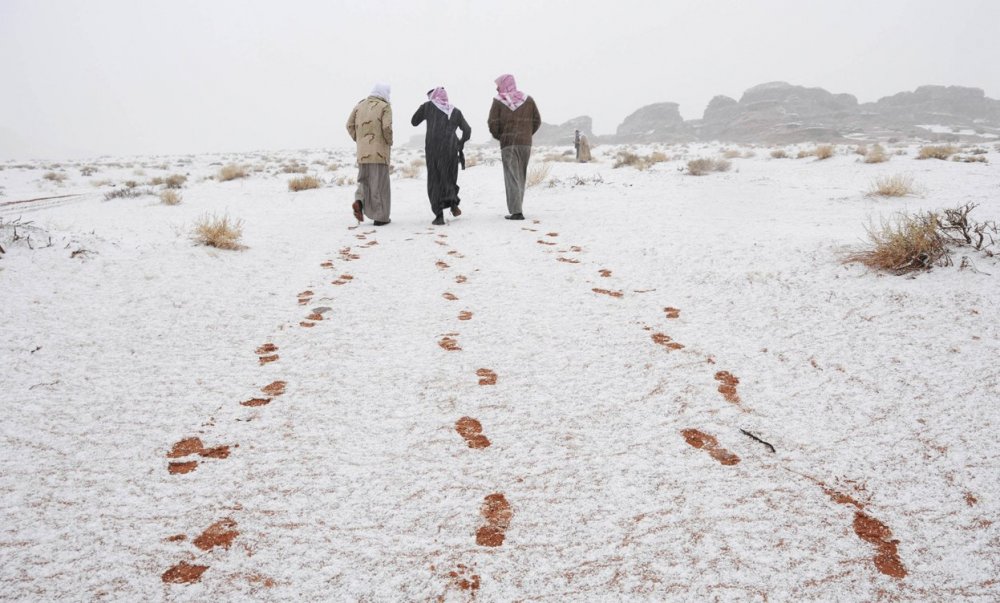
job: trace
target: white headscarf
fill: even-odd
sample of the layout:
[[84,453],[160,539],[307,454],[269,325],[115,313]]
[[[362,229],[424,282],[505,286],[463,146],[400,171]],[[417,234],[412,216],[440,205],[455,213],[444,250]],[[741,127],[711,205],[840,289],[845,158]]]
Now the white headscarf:
[[386,101],[386,102],[390,102],[390,96],[391,88],[389,84],[380,82],[375,84],[369,96],[374,96],[382,99]]

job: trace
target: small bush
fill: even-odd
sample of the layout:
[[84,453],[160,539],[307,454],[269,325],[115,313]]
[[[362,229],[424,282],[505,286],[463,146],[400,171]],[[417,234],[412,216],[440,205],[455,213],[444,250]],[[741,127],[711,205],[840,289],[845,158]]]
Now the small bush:
[[885,152],[884,148],[880,145],[876,144],[870,150],[865,153],[863,161],[868,164],[885,162],[889,160],[889,156]]
[[230,181],[235,179],[246,178],[248,174],[245,167],[234,164],[229,164],[222,167],[217,174],[217,179],[222,182]]
[[109,200],[123,198],[137,198],[141,196],[155,194],[149,189],[140,189],[136,187],[130,187],[126,186],[117,188],[111,191],[106,192],[104,196],[104,200]]
[[816,151],[812,150],[807,150],[803,149],[798,152],[796,159],[801,159],[809,157],[814,155]]
[[868,154],[868,150],[866,145],[862,144],[855,147],[854,152],[854,153],[858,155],[865,156]]
[[831,158],[835,152],[835,148],[831,145],[821,145],[816,147],[813,153],[817,160],[823,160]]
[[290,191],[295,192],[304,190],[320,188],[321,182],[316,178],[312,176],[301,176],[303,177],[294,178],[288,181],[288,187]]
[[151,186],[158,186],[163,184],[165,180],[161,177],[155,177],[151,179],[150,180],[148,184]]
[[287,164],[282,167],[282,173],[306,173],[308,170],[307,166],[299,164]]
[[900,174],[889,176],[880,176],[875,178],[872,182],[868,192],[868,196],[899,197],[909,195],[914,193],[913,179],[912,176]]
[[43,178],[56,183],[60,183],[66,180],[67,176],[63,174],[56,172],[51,172],[51,171],[44,174]]
[[545,181],[549,176],[551,169],[551,164],[547,162],[542,163],[529,166],[527,174],[526,183],[526,187],[533,187]]
[[958,162],[971,163],[987,163],[988,161],[985,155],[974,155],[964,156],[956,155],[952,157],[952,161]]
[[173,174],[163,179],[163,184],[169,189],[179,189],[183,187],[187,180],[187,176],[180,174]]
[[81,176],[88,177],[94,175],[98,171],[96,167],[90,166],[85,166],[80,169]]
[[612,166],[614,168],[618,168],[628,166],[633,167],[641,171],[647,169],[653,165],[669,161],[671,157],[660,151],[655,151],[647,156],[641,156],[628,151],[619,151]]
[[871,248],[850,254],[843,260],[847,263],[861,263],[870,268],[900,274],[917,270],[926,270],[939,263],[946,261],[947,255],[946,239],[939,233],[939,221],[937,215],[932,212],[914,215],[901,214],[893,221],[885,221],[879,226],[870,225],[866,230]]
[[647,163],[651,165],[666,162],[670,160],[669,155],[659,151],[655,151],[646,158]]
[[714,172],[724,172],[729,170],[731,166],[731,162],[724,159],[698,158],[687,163],[687,170],[691,175],[698,176]]
[[161,192],[159,196],[160,199],[163,204],[172,206],[177,205],[182,201],[181,195],[174,190],[168,189]]
[[731,149],[723,151],[722,156],[726,159],[730,159],[739,158],[743,155],[739,150]]
[[93,180],[90,184],[95,187],[100,187],[112,185],[112,181],[109,179],[99,179],[97,180]]
[[787,158],[788,156],[787,152],[783,149],[776,149],[771,151],[770,156],[775,159]]
[[241,243],[243,228],[243,221],[238,219],[233,220],[227,215],[219,216],[205,214],[195,222],[193,236],[196,243],[221,249],[232,250],[240,250],[245,248]]
[[356,182],[355,178],[350,176],[340,176],[335,179],[334,184],[337,186],[355,186]]
[[946,160],[957,151],[952,145],[931,145],[922,147],[917,155],[917,159],[923,160],[926,159],[933,159]]

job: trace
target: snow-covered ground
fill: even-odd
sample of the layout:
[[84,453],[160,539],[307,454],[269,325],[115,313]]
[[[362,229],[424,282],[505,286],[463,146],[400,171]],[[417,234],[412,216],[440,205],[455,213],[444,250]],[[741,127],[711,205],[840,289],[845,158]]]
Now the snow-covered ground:
[[[832,159],[770,159],[768,148],[734,161],[732,172],[694,178],[681,172],[686,159],[719,154],[721,145],[662,148],[673,159],[643,171],[611,168],[615,148],[600,147],[592,164],[552,162],[549,180],[527,191],[524,222],[507,221],[497,150],[470,151],[479,163],[460,174],[464,215],[432,228],[424,178],[393,177],[393,223],[381,229],[352,220],[349,150],[113,159],[59,166],[33,162],[0,164],[0,219],[22,225],[0,229],[0,394],[0,598],[19,600],[336,600],[340,601],[797,600],[996,601],[1000,596],[1000,457],[1000,264],[980,254],[912,277],[881,275],[839,260],[863,240],[865,225],[896,213],[979,202],[974,218],[1000,220],[1000,154],[991,148],[987,164],[916,160],[914,146],[883,164],[864,165],[846,146]],[[190,225],[206,212],[243,219],[245,251],[225,251],[193,245]],[[104,200],[110,185],[187,173],[181,205],[165,206],[154,196]],[[898,200],[865,196],[875,175],[911,174],[922,193]],[[283,166],[296,160],[326,182],[320,189],[289,193]],[[250,165],[251,177],[224,183],[208,179],[229,161]],[[395,156],[401,167],[422,154],[406,149]]]

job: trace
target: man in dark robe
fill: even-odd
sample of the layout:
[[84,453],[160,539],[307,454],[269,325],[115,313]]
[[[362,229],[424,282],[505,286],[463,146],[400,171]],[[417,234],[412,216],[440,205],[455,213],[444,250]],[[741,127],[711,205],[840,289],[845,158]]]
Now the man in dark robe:
[[[427,184],[428,196],[435,218],[432,225],[444,225],[443,210],[449,207],[454,217],[461,215],[459,192],[457,181],[459,163],[464,170],[464,144],[471,138],[471,129],[460,110],[450,104],[446,91],[440,86],[428,92],[429,100],[420,106],[411,119],[412,126],[417,126],[426,120],[425,150],[427,173]],[[460,129],[462,133],[461,138],[457,137],[455,132]]]

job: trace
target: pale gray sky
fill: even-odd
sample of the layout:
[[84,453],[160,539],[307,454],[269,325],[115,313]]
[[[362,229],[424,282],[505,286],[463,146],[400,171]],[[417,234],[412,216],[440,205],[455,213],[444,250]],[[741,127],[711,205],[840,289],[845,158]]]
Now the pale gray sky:
[[680,103],[684,118],[698,118],[715,93],[738,97],[748,87],[773,79],[855,94],[863,102],[928,83],[976,86],[1000,98],[1000,35],[1000,2],[993,0],[839,0],[835,2],[768,0],[599,1],[573,0],[361,0],[354,2],[223,0],[0,0],[0,155],[21,142],[19,153],[57,157],[69,154],[166,153],[341,146],[350,143],[342,126],[352,106],[380,79],[390,83],[398,140],[404,141],[417,132],[408,121],[429,88],[443,84],[473,126],[473,141],[487,140],[485,121],[497,74],[513,72],[521,88],[536,99],[545,122],[559,123],[583,113],[594,117],[596,133],[612,133],[625,116],[645,104],[667,100]]

